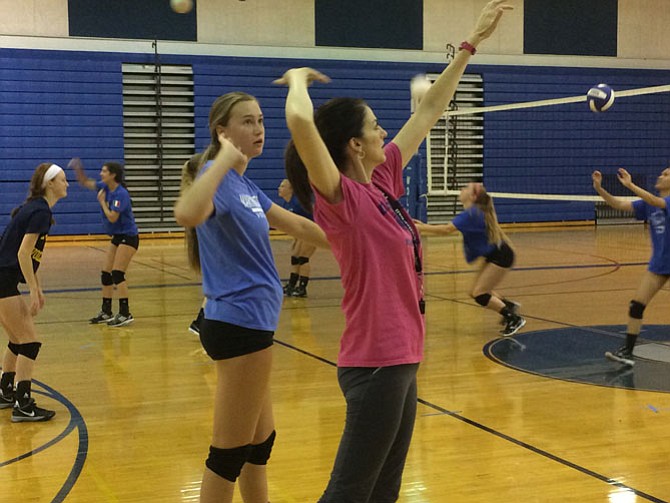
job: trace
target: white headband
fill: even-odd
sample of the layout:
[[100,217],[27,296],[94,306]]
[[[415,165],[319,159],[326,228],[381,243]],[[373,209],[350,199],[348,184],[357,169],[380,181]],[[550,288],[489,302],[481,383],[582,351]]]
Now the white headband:
[[43,180],[42,187],[45,188],[48,182],[53,179],[61,172],[63,172],[63,169],[59,166],[55,164],[52,164],[48,169],[44,175]]

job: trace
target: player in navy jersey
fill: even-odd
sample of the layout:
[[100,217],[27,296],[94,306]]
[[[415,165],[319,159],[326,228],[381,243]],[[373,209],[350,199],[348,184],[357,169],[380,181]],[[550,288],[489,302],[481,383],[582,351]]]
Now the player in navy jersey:
[[[310,278],[311,267],[309,261],[316,250],[315,246],[297,239],[292,242],[291,255],[291,271],[289,280],[283,287],[284,295],[292,297],[306,297],[308,293],[306,289]],[[285,201],[284,206],[287,210],[304,217],[313,220],[313,215],[302,207],[297,197],[293,194],[293,189],[288,179],[283,179],[278,188],[278,195]]]
[[513,335],[525,325],[526,321],[518,312],[518,304],[497,294],[494,290],[502,281],[513,265],[515,258],[515,254],[509,240],[500,227],[492,200],[481,183],[470,183],[461,189],[460,200],[465,210],[455,217],[451,223],[442,225],[431,225],[418,222],[417,227],[422,234],[447,235],[458,231],[462,232],[465,257],[468,263],[472,263],[482,258],[480,269],[471,291],[472,298],[480,305],[501,314],[504,327],[501,333],[504,337]]
[[[37,167],[31,179],[29,195],[26,201],[12,212],[12,217],[0,240],[0,323],[8,335],[9,343],[2,362],[2,375],[0,379],[0,408],[12,408],[12,422],[27,422],[46,421],[54,417],[55,412],[37,406],[31,395],[31,381],[36,359],[41,347],[33,319],[44,306],[45,300],[37,274],[48,233],[53,222],[51,208],[61,199],[67,196],[68,183],[64,171],[56,164],[44,163]],[[24,301],[18,289],[18,283],[26,283],[30,293],[29,304]]]
[[[275,438],[270,387],[273,336],[277,326],[283,295],[269,240],[269,226],[323,247],[329,247],[324,234],[317,225],[276,205],[246,175],[249,161],[262,153],[265,137],[263,115],[256,98],[245,93],[233,92],[219,97],[212,105],[209,116],[210,144],[203,153],[195,182],[183,181],[181,195],[175,206],[176,221],[185,227],[187,240],[197,239],[198,247],[190,246],[192,266],[200,265],[205,296],[204,318],[200,324],[200,340],[207,353],[216,362],[217,384],[215,393],[213,434],[201,487],[201,501],[231,502],[237,478],[244,501],[268,501],[266,467]],[[185,169],[182,176],[195,176]]]
[[625,345],[614,352],[604,353],[608,358],[630,366],[634,365],[633,352],[642,324],[644,310],[651,300],[666,283],[670,277],[670,168],[664,169],[656,181],[655,186],[659,196],[654,195],[634,184],[628,171],[621,167],[617,174],[620,183],[642,199],[630,201],[613,196],[602,187],[602,174],[598,171],[593,171],[592,178],[594,188],[607,204],[617,210],[633,212],[638,220],[645,220],[649,223],[652,248],[652,255],[646,271],[634,296],[629,305],[628,320]]
[[[112,237],[103,265],[101,274],[102,290],[102,304],[100,312],[88,321],[92,324],[106,323],[109,327],[120,327],[132,323],[134,319],[129,309],[128,288],[125,276],[128,267],[139,246],[139,235],[132,210],[130,197],[124,181],[124,167],[116,162],[108,162],[103,165],[100,172],[100,182],[86,177],[81,159],[75,158],[67,165],[75,170],[78,182],[83,186],[91,190],[97,191],[97,199],[100,204],[105,232]],[[118,296],[119,310],[115,316],[112,312],[112,299],[115,288]]]

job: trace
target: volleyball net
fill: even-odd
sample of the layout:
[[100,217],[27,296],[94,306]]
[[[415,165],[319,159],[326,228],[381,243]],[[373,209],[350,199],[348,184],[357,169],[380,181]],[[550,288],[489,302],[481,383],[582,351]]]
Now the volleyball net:
[[[446,218],[430,218],[431,202],[446,198],[457,199],[461,187],[472,181],[482,181],[494,198],[502,221],[576,220],[593,219],[594,203],[603,203],[592,187],[591,173],[596,170],[603,173],[603,187],[615,196],[636,199],[617,180],[616,171],[620,166],[629,169],[635,183],[653,192],[654,181],[670,158],[670,84],[623,89],[615,87],[615,102],[607,112],[595,113],[588,108],[586,92],[563,97],[511,102],[483,106],[483,85],[478,92],[474,83],[470,88],[458,86],[458,107],[447,111],[427,140],[426,179],[429,221],[440,221]],[[487,102],[504,101],[528,95],[509,91],[501,92],[499,87],[487,96]],[[538,94],[548,94],[559,85],[547,85]],[[569,92],[583,86],[565,85]]]

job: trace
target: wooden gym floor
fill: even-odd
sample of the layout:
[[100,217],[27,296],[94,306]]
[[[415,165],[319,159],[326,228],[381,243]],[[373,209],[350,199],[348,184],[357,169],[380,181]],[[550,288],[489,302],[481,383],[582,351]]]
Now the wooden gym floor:
[[[649,239],[643,225],[520,229],[510,231],[519,259],[499,291],[520,302],[529,322],[513,342],[498,339],[498,316],[477,306],[467,295],[474,271],[463,261],[460,238],[425,238],[427,333],[426,356],[419,373],[420,403],[400,501],[407,503],[477,502],[598,502],[621,503],[670,501],[670,429],[670,383],[663,379],[658,391],[644,391],[648,376],[667,375],[669,363],[653,361],[626,370],[600,356],[605,349],[616,349],[624,338],[616,329],[596,327],[625,324],[628,306],[649,257]],[[99,310],[99,272],[106,242],[48,242],[41,277],[48,303],[36,321],[44,342],[35,375],[34,393],[39,403],[58,412],[54,420],[43,424],[11,424],[9,410],[0,411],[0,500],[51,502],[195,502],[210,437],[214,368],[187,327],[199,309],[201,294],[197,276],[188,269],[181,239],[144,239],[127,274],[135,324],[119,329],[87,325],[86,320]],[[273,391],[278,435],[268,472],[272,503],[315,502],[327,483],[344,419],[344,401],[338,388],[334,364],[344,320],[340,310],[341,290],[337,267],[329,253],[319,250],[313,258],[312,278],[307,299],[286,299],[276,337]],[[661,347],[670,339],[667,286],[645,311],[645,322],[655,325]],[[277,238],[272,241],[281,277],[288,277],[290,240]]]

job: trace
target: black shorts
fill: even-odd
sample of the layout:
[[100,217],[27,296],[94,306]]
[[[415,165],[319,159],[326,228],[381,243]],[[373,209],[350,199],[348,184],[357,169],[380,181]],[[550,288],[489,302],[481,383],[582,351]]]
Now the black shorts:
[[20,295],[18,288],[19,279],[19,275],[18,271],[11,269],[0,269],[0,298],[6,298]]
[[200,340],[203,347],[212,360],[223,360],[237,357],[263,350],[273,345],[273,341],[274,331],[255,330],[219,321],[207,319],[203,319],[200,328]]
[[515,255],[513,250],[507,243],[503,241],[502,244],[495,248],[489,255],[485,256],[486,263],[491,263],[503,268],[508,268],[512,267],[515,259]]
[[116,234],[112,236],[111,244],[118,246],[122,244],[130,246],[137,250],[139,246],[139,235],[132,235]]

